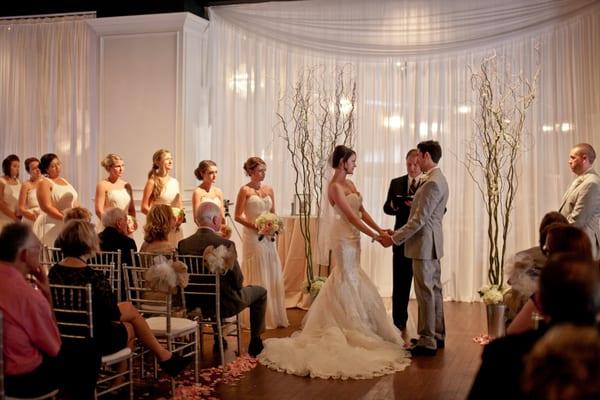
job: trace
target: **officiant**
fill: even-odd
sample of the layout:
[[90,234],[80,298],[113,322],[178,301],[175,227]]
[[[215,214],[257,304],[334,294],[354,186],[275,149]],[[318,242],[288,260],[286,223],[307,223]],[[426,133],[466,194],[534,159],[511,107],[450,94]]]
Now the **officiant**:
[[[406,166],[407,174],[391,180],[386,200],[383,209],[386,214],[396,216],[395,221],[394,230],[398,229],[406,223],[409,215],[412,197],[418,188],[421,171],[417,161],[418,153],[418,149],[410,149],[406,156]],[[405,342],[408,337],[406,330],[408,317],[408,303],[413,275],[411,259],[404,256],[404,244],[397,246],[393,245],[393,279],[392,308],[393,320],[396,327],[402,331],[402,335]]]

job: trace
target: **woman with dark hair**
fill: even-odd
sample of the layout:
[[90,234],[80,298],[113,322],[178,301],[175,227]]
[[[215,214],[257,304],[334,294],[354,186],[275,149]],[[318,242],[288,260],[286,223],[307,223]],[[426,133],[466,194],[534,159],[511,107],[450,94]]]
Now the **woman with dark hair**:
[[32,226],[40,214],[40,209],[37,197],[37,189],[38,185],[41,180],[41,174],[39,166],[39,160],[33,156],[24,161],[25,168],[30,177],[28,180],[24,181],[21,187],[18,204],[20,213],[23,217],[23,222],[31,226]]
[[0,229],[6,225],[18,221],[20,216],[18,208],[18,202],[21,185],[19,178],[20,161],[17,155],[11,154],[3,160],[2,165],[3,176],[0,179]]
[[194,170],[194,174],[201,183],[194,191],[192,197],[192,201],[193,215],[196,215],[197,210],[201,203],[206,202],[211,202],[217,205],[221,210],[222,223],[220,235],[228,239],[231,235],[231,228],[226,225],[226,218],[224,204],[224,196],[222,190],[214,185],[216,181],[218,170],[216,163],[211,160],[204,160],[199,163],[198,167]]
[[[546,237],[544,245],[542,249],[545,255],[549,257],[555,254],[564,253],[572,253],[577,254],[586,259],[592,260],[592,246],[588,235],[583,230],[572,225],[561,223],[555,223],[547,226],[545,232]],[[517,315],[507,329],[507,334],[513,334],[520,333],[534,328],[535,324],[533,319],[536,314],[540,314],[539,297],[539,290],[536,290]]]
[[176,248],[178,241],[184,237],[178,227],[184,222],[182,199],[180,192],[179,182],[169,174],[173,167],[173,159],[171,153],[165,149],[159,149],[153,154],[152,161],[152,167],[148,174],[148,179],[144,188],[141,208],[142,214],[148,214],[152,206],[156,204],[165,204],[173,208],[176,219],[176,229],[169,233],[169,240],[174,248]]
[[62,165],[57,155],[49,152],[41,157],[39,165],[41,174],[44,176],[39,183],[37,189],[37,199],[42,212],[34,225],[34,231],[44,245],[53,246],[56,238],[62,229],[64,222],[64,212],[68,209],[79,206],[77,191],[74,188],[66,179],[61,176]]
[[361,193],[347,177],[353,173],[356,166],[356,153],[346,146],[337,146],[333,152],[332,165],[335,171],[327,190],[328,196],[327,200],[335,212],[335,229],[331,229],[334,257],[336,266],[321,289],[306,316],[303,330],[288,338],[265,340],[263,352],[258,356],[259,361],[270,368],[292,374],[323,378],[348,379],[367,379],[404,370],[410,363],[410,356],[404,348],[401,334],[387,314],[382,300],[376,288],[360,266],[361,232],[374,240],[379,238],[385,231],[376,224],[363,206]]
[[[263,183],[266,172],[266,164],[260,157],[251,157],[244,164],[243,168],[250,181],[240,188],[236,201],[235,220],[244,226],[243,233],[243,258],[241,267],[246,284],[261,286],[267,290],[267,307],[265,315],[265,322],[267,330],[279,327],[285,327],[289,326],[285,305],[285,293],[284,289],[281,264],[275,242],[265,238],[259,240],[258,229],[255,221],[259,215],[266,213],[275,213],[275,201],[272,187]],[[247,327],[249,323],[249,314],[247,310],[242,315],[242,324]]]
[[62,250],[64,258],[57,264],[52,267],[49,274],[50,283],[54,284],[82,286],[88,284],[92,284],[92,293],[94,338],[97,342],[102,355],[110,354],[120,350],[127,346],[133,350],[136,338],[152,351],[158,359],[163,370],[173,376],[179,374],[185,367],[188,361],[170,352],[159,343],[143,317],[130,302],[122,302],[118,303],[110,285],[103,273],[90,268],[87,264],[87,260],[99,251],[99,239],[92,224],[83,220],[71,220],[64,227],[57,239],[57,244]]

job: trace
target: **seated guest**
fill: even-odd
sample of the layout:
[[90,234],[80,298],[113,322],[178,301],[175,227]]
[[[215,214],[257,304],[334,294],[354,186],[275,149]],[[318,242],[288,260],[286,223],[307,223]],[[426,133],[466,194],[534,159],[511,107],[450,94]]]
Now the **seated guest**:
[[521,381],[523,389],[529,399],[540,400],[575,400],[600,399],[600,334],[597,328],[591,327],[578,327],[571,325],[562,325],[553,328],[540,339],[526,359],[525,371]]
[[121,250],[121,260],[122,264],[132,266],[131,254],[131,250],[137,251],[137,247],[135,241],[127,235],[128,229],[128,217],[124,210],[117,208],[106,208],[102,217],[102,223],[105,229],[99,233],[100,247],[102,251],[113,251]]
[[[49,392],[57,388],[59,356],[61,345],[60,335],[53,316],[48,278],[41,268],[39,262],[41,244],[28,226],[20,223],[14,223],[5,226],[0,235],[0,309],[3,313],[4,331],[5,390],[7,396],[24,397],[36,397]],[[29,273],[36,279],[37,291],[27,279]]]
[[175,249],[169,239],[169,234],[176,229],[177,222],[171,207],[165,204],[156,204],[149,210],[144,227],[144,241],[140,249],[141,252],[164,253],[174,252]]
[[170,352],[161,345],[153,334],[145,320],[134,306],[129,302],[122,302],[118,303],[109,283],[102,272],[96,271],[87,266],[87,259],[94,255],[99,249],[99,240],[91,223],[81,220],[72,220],[67,223],[57,239],[57,243],[63,252],[64,258],[57,264],[52,267],[49,276],[50,282],[56,284],[84,286],[89,283],[92,287],[92,296],[94,321],[94,336],[102,355],[111,354],[127,346],[133,350],[136,338],[152,351],[158,359],[163,370],[174,377],[182,371],[189,360]]
[[[583,326],[595,326],[597,314],[600,310],[600,283],[598,267],[589,256],[573,253],[561,253],[550,256],[541,273],[539,293],[541,312],[549,328],[567,323]],[[470,399],[521,399],[525,397],[520,390],[520,380],[524,365],[524,356],[528,354],[539,339],[544,335],[546,328],[542,328],[500,338],[493,341],[485,347],[482,356],[482,362],[468,397]]]
[[513,262],[507,266],[506,270],[508,278],[507,282],[511,287],[504,295],[504,302],[507,306],[507,317],[508,321],[512,321],[529,299],[531,295],[535,292],[540,271],[546,260],[546,256],[543,252],[542,249],[546,241],[547,227],[555,223],[567,223],[567,218],[555,210],[544,215],[539,227],[539,243],[538,245],[519,252],[515,254]]
[[[544,253],[548,256],[559,253],[570,252],[577,253],[592,260],[592,250],[591,243],[587,234],[582,230],[574,226],[560,223],[552,223],[546,229],[546,240],[543,249]],[[533,328],[532,319],[534,313],[540,313],[536,298],[536,293],[534,293],[519,312],[507,329],[507,334],[513,334],[520,333]]]
[[73,219],[80,219],[89,222],[91,222],[92,217],[92,213],[84,207],[73,207],[73,208],[66,210],[64,214],[63,222],[65,223]]
[[[256,356],[262,351],[263,347],[260,335],[265,330],[265,319],[267,292],[262,286],[243,286],[243,275],[236,259],[232,269],[220,276],[221,304],[221,317],[226,318],[237,314],[247,307],[250,307],[250,331],[251,337],[248,352],[251,356]],[[183,255],[203,255],[205,249],[209,246],[217,247],[223,245],[235,251],[235,245],[232,241],[225,239],[218,234],[221,230],[222,218],[221,208],[212,202],[202,202],[196,210],[195,220],[200,228],[191,236],[180,241],[178,247],[179,253]],[[185,300],[188,311],[198,307],[205,313],[214,312],[214,305],[206,304],[194,304],[193,300],[198,298],[191,296]]]

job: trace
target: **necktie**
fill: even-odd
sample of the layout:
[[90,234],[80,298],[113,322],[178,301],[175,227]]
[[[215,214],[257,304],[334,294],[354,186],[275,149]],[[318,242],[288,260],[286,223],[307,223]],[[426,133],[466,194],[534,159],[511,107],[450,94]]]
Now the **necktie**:
[[418,185],[416,179],[413,178],[409,188],[408,194],[410,195],[414,195],[418,187]]

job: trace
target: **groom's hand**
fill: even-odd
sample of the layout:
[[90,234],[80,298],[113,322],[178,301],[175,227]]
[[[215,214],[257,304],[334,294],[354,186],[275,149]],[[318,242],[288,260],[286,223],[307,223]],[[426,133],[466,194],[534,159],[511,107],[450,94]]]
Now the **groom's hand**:
[[386,232],[379,235],[378,240],[382,245],[382,246],[387,248],[393,245],[393,242],[389,233]]

